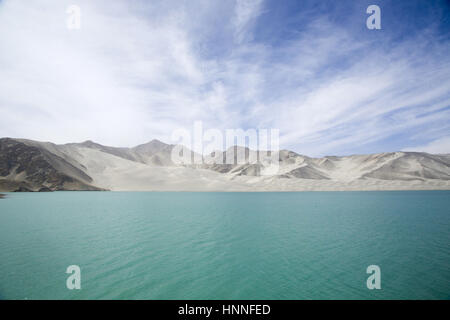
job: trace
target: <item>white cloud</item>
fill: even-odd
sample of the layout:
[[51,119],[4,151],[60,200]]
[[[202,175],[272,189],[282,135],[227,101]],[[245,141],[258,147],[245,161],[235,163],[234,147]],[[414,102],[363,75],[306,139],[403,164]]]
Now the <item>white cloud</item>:
[[410,148],[406,148],[402,151],[406,151],[425,152],[435,154],[450,154],[450,136],[446,137],[444,137],[430,142],[430,143],[420,146],[418,146]]
[[[0,136],[13,136],[61,143],[91,139],[104,144],[130,146],[156,138],[169,142],[172,131],[180,127],[191,128],[195,120],[202,120],[205,128],[280,128],[282,147],[313,155],[347,152],[403,132],[412,131],[450,120],[448,88],[450,84],[448,45],[433,41],[433,36],[418,34],[412,41],[395,43],[387,47],[369,39],[357,38],[351,30],[340,27],[323,17],[318,17],[290,39],[276,46],[253,41],[253,28],[264,7],[263,1],[212,2],[208,1],[190,1],[185,5],[168,1],[137,2],[77,0],[82,12],[81,29],[71,31],[66,28],[66,7],[73,2],[65,1],[36,0],[27,2],[3,1],[0,5]],[[440,129],[415,138],[424,141],[439,138],[444,126]]]
[[202,84],[203,78],[199,63],[194,55],[188,37],[176,15],[170,16],[156,21],[137,16],[137,12],[129,13],[125,2],[116,3],[111,15],[108,11],[109,2],[80,1],[82,30],[68,30],[65,25],[66,13],[64,4],[51,1],[24,2],[8,1],[0,6],[0,46],[7,49],[0,52],[0,62],[3,66],[0,81],[2,87],[0,98],[2,115],[1,126],[3,135],[15,135],[60,142],[75,140],[95,139],[112,144],[128,144],[146,140],[150,137],[166,135],[165,130],[178,121],[172,116],[195,100],[195,87]]
[[238,43],[242,42],[248,36],[248,30],[252,25],[257,17],[261,14],[262,6],[262,0],[236,0],[235,12],[234,21],[234,32],[235,38]]

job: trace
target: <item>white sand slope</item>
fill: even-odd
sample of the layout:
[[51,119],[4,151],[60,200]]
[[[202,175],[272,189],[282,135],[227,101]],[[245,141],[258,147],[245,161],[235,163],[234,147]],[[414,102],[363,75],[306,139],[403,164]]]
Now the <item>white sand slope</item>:
[[64,172],[70,169],[69,176],[77,168],[92,179],[91,185],[105,189],[117,191],[322,191],[347,190],[450,190],[450,155],[434,155],[423,153],[400,152],[338,157],[311,158],[286,150],[280,151],[280,164],[278,172],[271,176],[259,175],[263,168],[258,164],[226,164],[186,166],[173,164],[170,156],[173,146],[154,140],[146,144],[133,148],[117,148],[103,146],[90,141],[78,144],[74,143],[62,145],[25,140],[17,140],[27,145],[40,148],[69,164],[58,169]]

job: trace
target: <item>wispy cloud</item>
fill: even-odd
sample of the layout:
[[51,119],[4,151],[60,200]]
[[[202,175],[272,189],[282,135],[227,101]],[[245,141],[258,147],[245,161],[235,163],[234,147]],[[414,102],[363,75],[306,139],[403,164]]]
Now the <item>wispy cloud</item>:
[[[415,30],[413,35],[401,37],[389,30],[389,23],[383,23],[383,31],[365,30],[365,10],[361,10],[361,28],[340,22],[312,6],[299,8],[300,15],[293,11],[288,17],[275,13],[277,4],[254,0],[229,2],[191,1],[187,4],[168,1],[76,1],[82,10],[82,26],[80,30],[67,30],[65,23],[67,6],[73,2],[37,0],[28,2],[2,1],[0,8],[0,136],[12,136],[59,142],[79,141],[89,139],[112,145],[133,145],[157,138],[169,141],[173,130],[180,127],[190,128],[195,120],[202,120],[206,128],[280,128],[282,147],[311,155],[338,154],[389,151],[415,147],[427,149],[428,144],[448,136],[450,119],[450,74],[449,41],[442,32],[442,26],[431,23]],[[288,36],[263,32],[266,28],[264,19],[277,19],[291,31]],[[341,5],[351,8],[353,1],[345,2]],[[301,24],[293,26],[291,22],[301,19]]]
[[249,31],[256,19],[260,14],[262,10],[262,0],[236,0],[235,11],[235,16],[233,17],[234,35],[238,43],[242,42],[243,40],[251,34]]
[[404,151],[415,151],[433,153],[440,154],[450,154],[450,136],[446,137],[440,138],[439,139],[432,141],[425,145],[419,146],[417,146],[413,148],[405,148]]

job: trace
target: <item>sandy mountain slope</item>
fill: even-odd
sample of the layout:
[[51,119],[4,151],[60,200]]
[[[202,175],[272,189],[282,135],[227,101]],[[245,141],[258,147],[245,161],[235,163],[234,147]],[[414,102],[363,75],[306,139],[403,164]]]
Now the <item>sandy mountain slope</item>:
[[367,190],[450,189],[450,155],[437,155],[413,152],[399,152],[337,157],[312,158],[287,150],[279,151],[279,168],[275,175],[262,175],[266,167],[260,163],[237,163],[237,153],[241,153],[247,159],[267,156],[266,153],[254,151],[241,147],[233,147],[216,155],[224,159],[232,159],[231,163],[180,165],[176,165],[171,158],[173,146],[157,140],[131,148],[119,148],[104,146],[91,141],[58,145],[51,143],[20,139],[2,138],[0,142],[0,191],[79,190],[92,190],[105,189],[109,190],[144,191],[156,190],[165,191],[290,191],[313,190]]
[[43,191],[66,190],[99,190],[101,189],[92,185],[92,178],[88,176],[85,172],[62,157],[50,152],[46,148],[29,145],[13,139],[0,139],[0,190],[7,191]]

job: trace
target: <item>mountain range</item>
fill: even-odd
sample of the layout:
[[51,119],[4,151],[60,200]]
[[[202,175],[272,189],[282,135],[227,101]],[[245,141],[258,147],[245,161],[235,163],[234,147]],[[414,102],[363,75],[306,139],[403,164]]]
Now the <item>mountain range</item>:
[[[79,143],[58,144],[22,139],[0,138],[0,190],[5,192],[14,191],[103,190],[122,191],[309,191],[358,190],[450,190],[450,154],[439,155],[417,152],[393,152],[362,155],[340,156],[329,156],[318,158],[309,157],[289,150],[281,150],[279,154],[280,165],[277,173],[273,175],[263,175],[264,166],[260,164],[204,164],[191,165],[175,164],[171,159],[171,153],[175,145],[167,144],[157,140],[131,148],[122,148],[106,146],[90,141]],[[258,152],[247,148],[234,146],[234,151],[240,150],[248,156]],[[223,151],[223,157],[229,151]]]

